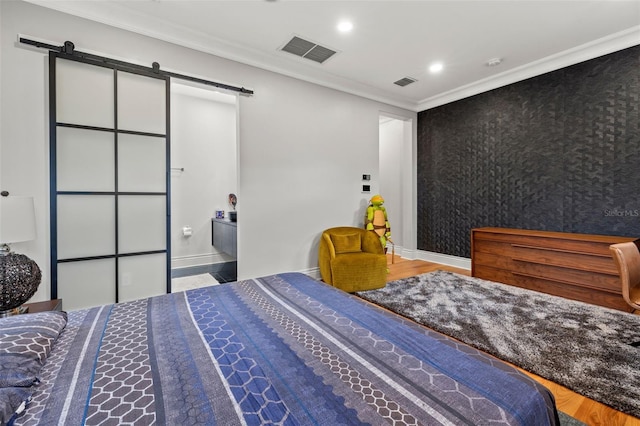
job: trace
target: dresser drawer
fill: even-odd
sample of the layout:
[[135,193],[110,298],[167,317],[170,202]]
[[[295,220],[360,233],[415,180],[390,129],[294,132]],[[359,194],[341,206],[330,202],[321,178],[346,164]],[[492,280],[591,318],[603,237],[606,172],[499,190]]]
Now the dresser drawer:
[[472,276],[560,296],[571,299],[627,311],[632,311],[622,298],[619,274],[609,251],[609,245],[621,242],[634,241],[636,238],[512,229],[508,228],[478,228],[471,231],[472,263]]

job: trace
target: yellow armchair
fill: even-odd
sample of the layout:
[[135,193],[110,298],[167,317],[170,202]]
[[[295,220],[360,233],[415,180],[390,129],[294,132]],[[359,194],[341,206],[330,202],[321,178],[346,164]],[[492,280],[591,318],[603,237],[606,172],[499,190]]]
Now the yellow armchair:
[[353,292],[381,288],[386,285],[387,273],[387,259],[376,233],[359,228],[351,227],[337,227],[325,230],[322,234],[320,241],[318,255],[320,273],[324,282],[347,292]]

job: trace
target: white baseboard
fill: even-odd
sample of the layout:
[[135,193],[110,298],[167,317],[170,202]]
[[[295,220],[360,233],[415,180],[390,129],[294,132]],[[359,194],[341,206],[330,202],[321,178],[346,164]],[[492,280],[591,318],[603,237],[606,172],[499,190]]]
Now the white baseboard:
[[439,253],[431,252],[427,251],[417,250],[417,254],[416,259],[432,262],[455,267],[463,269],[471,270],[471,259],[455,256]]
[[171,269],[178,269],[196,266],[209,265],[209,264],[222,263],[229,260],[222,255],[218,253],[216,254],[204,254],[184,256],[177,256],[171,258]]
[[[471,270],[471,259],[439,253],[420,250],[408,249],[395,245],[395,255],[411,260],[421,260],[457,267],[463,269]],[[392,252],[392,248],[391,244],[387,245],[389,255]]]
[[[408,249],[401,246],[396,245],[395,248],[395,255],[407,259],[412,260],[416,259],[416,250]],[[387,254],[391,254],[394,253],[394,249],[392,245],[388,243],[387,248]]]
[[310,268],[302,270],[297,271],[297,272],[302,273],[316,280],[321,280],[321,276],[319,267],[313,267],[315,268]]

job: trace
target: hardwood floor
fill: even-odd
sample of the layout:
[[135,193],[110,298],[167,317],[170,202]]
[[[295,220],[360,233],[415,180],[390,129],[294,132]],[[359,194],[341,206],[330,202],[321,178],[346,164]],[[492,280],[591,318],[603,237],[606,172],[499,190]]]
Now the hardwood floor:
[[[565,387],[528,372],[521,369],[523,372],[544,385],[554,394],[557,406],[559,410],[591,426],[640,426],[640,419],[628,415],[615,410],[605,405],[578,394]],[[471,275],[469,270],[452,267],[419,260],[409,260],[396,256],[392,265],[391,260],[391,255],[388,255],[389,261],[389,268],[388,281],[395,280],[438,270],[445,270],[466,275]]]

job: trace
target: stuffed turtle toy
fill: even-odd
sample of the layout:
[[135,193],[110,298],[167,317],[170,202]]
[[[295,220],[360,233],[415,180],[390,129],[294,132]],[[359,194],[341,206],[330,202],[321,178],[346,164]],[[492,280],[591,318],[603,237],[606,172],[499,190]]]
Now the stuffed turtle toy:
[[381,195],[377,194],[370,199],[370,203],[367,209],[365,219],[365,229],[375,232],[378,236],[385,252],[387,251],[386,247],[387,241],[392,242],[390,238],[391,234],[390,229],[390,225],[388,219],[383,197]]

